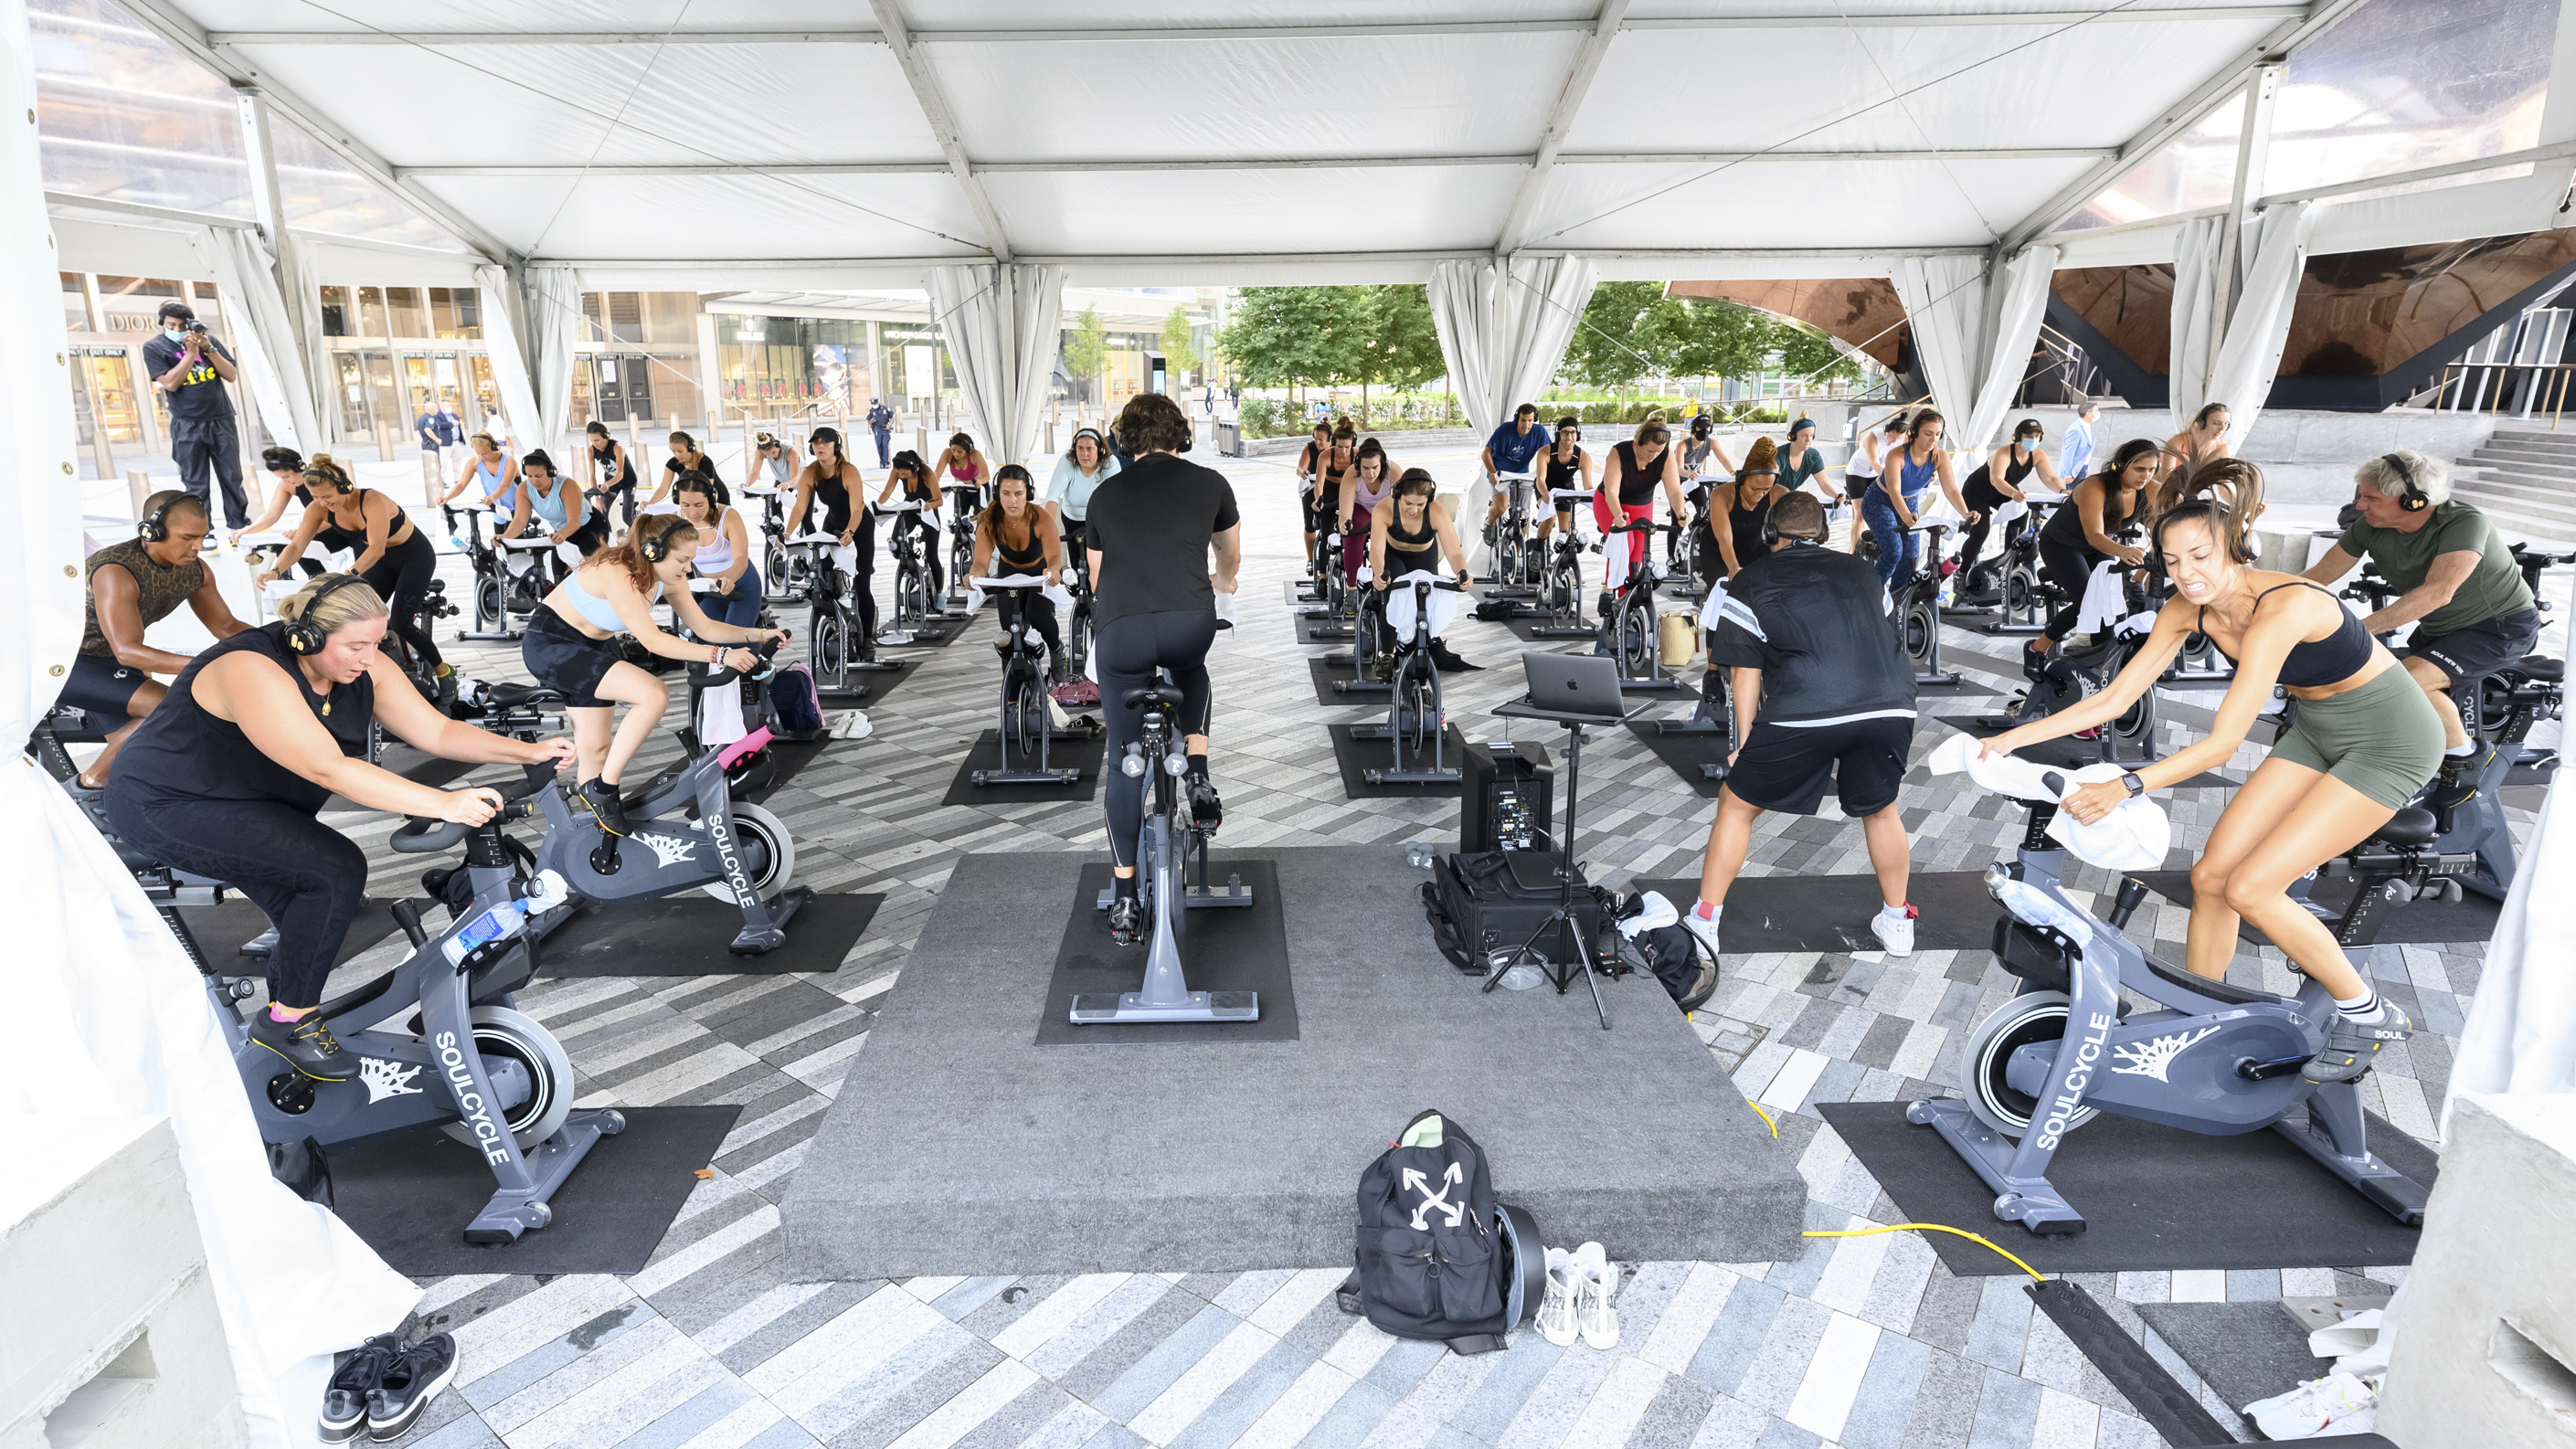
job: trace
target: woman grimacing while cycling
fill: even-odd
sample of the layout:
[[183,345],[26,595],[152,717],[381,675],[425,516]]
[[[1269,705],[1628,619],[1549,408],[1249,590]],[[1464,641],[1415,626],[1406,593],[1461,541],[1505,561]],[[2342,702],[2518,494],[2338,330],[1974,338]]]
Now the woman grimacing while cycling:
[[2352,967],[2330,929],[2286,889],[2377,832],[2414,796],[2439,763],[2444,731],[2431,705],[2392,656],[2330,592],[2297,576],[2254,569],[2250,520],[2259,507],[2263,480],[2253,465],[2227,458],[2203,465],[2153,527],[2152,541],[2178,594],[2161,609],[2147,642],[2105,689],[2058,713],[1993,737],[1981,751],[1990,757],[2110,722],[2150,689],[2193,631],[2205,636],[2237,665],[2208,737],[2119,778],[2083,785],[2063,802],[2079,822],[2097,822],[2128,797],[2187,779],[2230,760],[2278,683],[2300,702],[2295,723],[2225,807],[2193,871],[2187,964],[2196,975],[2221,980],[2237,951],[2239,918],[2250,921],[2335,1000],[2324,1051],[2302,1070],[2309,1083],[2349,1080],[2367,1069],[2379,1048],[2411,1034],[2411,1023]]
[[[1136,459],[1092,496],[1085,538],[1096,597],[1096,658],[1107,725],[1107,758],[1117,760],[1141,736],[1142,710],[1124,703],[1126,692],[1151,684],[1157,667],[1169,669],[1183,696],[1176,723],[1185,738],[1187,800],[1196,827],[1213,831],[1223,812],[1208,769],[1211,698],[1206,656],[1216,633],[1215,592],[1233,592],[1241,561],[1240,516],[1226,476],[1174,456],[1191,441],[1191,426],[1176,403],[1162,394],[1144,393],[1127,402],[1115,426],[1121,445]],[[1102,792],[1116,872],[1110,923],[1115,942],[1133,946],[1143,938],[1144,915],[1137,897],[1136,845],[1144,811],[1137,790],[1112,786]]]

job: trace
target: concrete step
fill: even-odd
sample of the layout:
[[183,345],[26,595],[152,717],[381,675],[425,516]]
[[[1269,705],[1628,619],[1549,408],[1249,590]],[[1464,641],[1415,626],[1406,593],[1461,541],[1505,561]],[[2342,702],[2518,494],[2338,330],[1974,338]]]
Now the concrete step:
[[2562,513],[2554,516],[2533,512],[2511,501],[2483,498],[2462,490],[2459,496],[2487,515],[2505,542],[2526,542],[2558,553],[2576,546],[2576,517]]
[[2500,428],[2489,435],[2496,441],[2576,449],[2576,429],[2560,429]]
[[2473,458],[2503,458],[2555,467],[2576,467],[2576,451],[2562,451],[2521,444],[2502,444],[2490,443],[2474,450],[2469,456]]
[[2576,507],[2576,487],[2559,480],[2532,477],[2515,473],[2481,470],[2457,475],[2454,486],[2464,494],[2474,489],[2493,496],[2513,498],[2537,506]]

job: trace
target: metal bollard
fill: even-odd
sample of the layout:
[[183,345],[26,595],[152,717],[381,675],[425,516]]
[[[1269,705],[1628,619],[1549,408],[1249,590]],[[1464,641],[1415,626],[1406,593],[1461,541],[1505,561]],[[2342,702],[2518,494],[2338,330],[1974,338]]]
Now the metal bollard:
[[145,515],[145,501],[152,491],[150,475],[145,470],[127,470],[125,475],[135,519],[140,522]]

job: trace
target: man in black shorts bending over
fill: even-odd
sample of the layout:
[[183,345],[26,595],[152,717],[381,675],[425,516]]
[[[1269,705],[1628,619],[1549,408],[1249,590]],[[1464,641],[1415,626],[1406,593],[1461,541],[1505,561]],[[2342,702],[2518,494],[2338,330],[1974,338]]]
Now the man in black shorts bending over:
[[1746,861],[1754,822],[1765,809],[1814,815],[1832,778],[1845,816],[1860,819],[1885,906],[1870,927],[1892,958],[1912,955],[1916,911],[1906,900],[1910,869],[1908,839],[1896,804],[1912,741],[1916,694],[1913,672],[1890,620],[1889,596],[1873,567],[1854,556],[1821,547],[1826,525],[1823,506],[1812,494],[1791,493],[1773,503],[1769,519],[1779,541],[1771,552],[1744,566],[1729,583],[1710,645],[1710,666],[1731,668],[1737,719],[1753,722],[1731,763],[1706,850],[1698,902],[1681,921],[1715,958],[1724,896]]
[[186,603],[218,642],[249,627],[231,614],[200,554],[212,524],[205,500],[174,489],[149,497],[138,537],[104,547],[87,559],[88,585],[84,634],[57,702],[125,723],[108,732],[106,748],[78,778],[83,789],[103,788],[120,745],[165,696],[166,687],[150,678],[153,673],[176,675],[192,660],[145,643],[145,631]]
[[2456,810],[2474,797],[2485,763],[2463,720],[2454,691],[2530,653],[2541,626],[2535,600],[2510,552],[2482,512],[2453,498],[2446,466],[2410,448],[2365,461],[2356,471],[2355,522],[2303,577],[2330,586],[2366,556],[2401,595],[2363,621],[2372,634],[2386,633],[2412,621],[2416,627],[2407,645],[2394,651],[2415,683],[2425,691],[2444,727],[2446,751],[2426,804],[2446,831]]

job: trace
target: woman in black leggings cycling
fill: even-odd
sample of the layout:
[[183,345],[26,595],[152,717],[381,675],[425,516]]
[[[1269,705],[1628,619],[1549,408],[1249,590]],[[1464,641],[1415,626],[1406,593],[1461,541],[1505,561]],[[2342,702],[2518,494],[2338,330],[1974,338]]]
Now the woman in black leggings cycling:
[[[1183,696],[1178,722],[1185,737],[1187,792],[1195,824],[1211,832],[1221,820],[1221,803],[1208,775],[1210,688],[1205,660],[1217,627],[1214,593],[1234,591],[1241,559],[1239,511],[1226,476],[1174,456],[1191,439],[1191,426],[1173,399],[1145,392],[1128,401],[1114,427],[1121,445],[1136,460],[1098,487],[1087,510],[1086,546],[1095,595],[1096,653],[1107,731],[1107,757],[1115,761],[1141,735],[1142,711],[1123,702],[1128,691],[1151,684],[1157,667],[1168,668]],[[1143,913],[1137,899],[1136,845],[1143,818],[1138,791],[1112,788],[1103,792],[1116,873],[1110,921],[1114,941],[1129,946],[1142,940]]]
[[279,606],[279,621],[235,634],[197,656],[126,744],[107,790],[109,815],[128,844],[158,862],[223,881],[256,903],[278,931],[266,968],[271,1004],[254,1013],[249,1036],[308,1077],[346,1081],[356,1068],[314,1012],[344,937],[364,898],[368,869],[362,849],[315,818],[334,792],[365,807],[476,825],[489,820],[502,803],[492,790],[441,791],[376,767],[365,760],[371,720],[427,754],[467,763],[563,763],[573,756],[567,738],[528,744],[478,729],[437,712],[377,650],[388,624],[386,603],[352,574],[332,574],[311,582]]
[[318,543],[325,552],[347,551],[356,556],[351,567],[390,608],[393,631],[413,655],[424,677],[444,677],[451,672],[435,645],[421,609],[435,575],[437,554],[428,537],[389,495],[356,487],[344,470],[327,455],[315,454],[303,477],[313,499],[290,542],[271,567],[253,581],[262,586],[287,574],[308,546]]
[[2074,630],[2095,568],[2114,559],[2131,568],[2146,565],[2147,551],[2122,539],[2149,522],[2149,499],[2167,457],[2156,442],[2136,438],[2121,445],[2098,473],[2081,481],[2039,534],[2038,553],[2043,573],[2063,596],[2063,603],[2046,621],[2044,634],[2029,641],[2025,672],[2031,672]]

